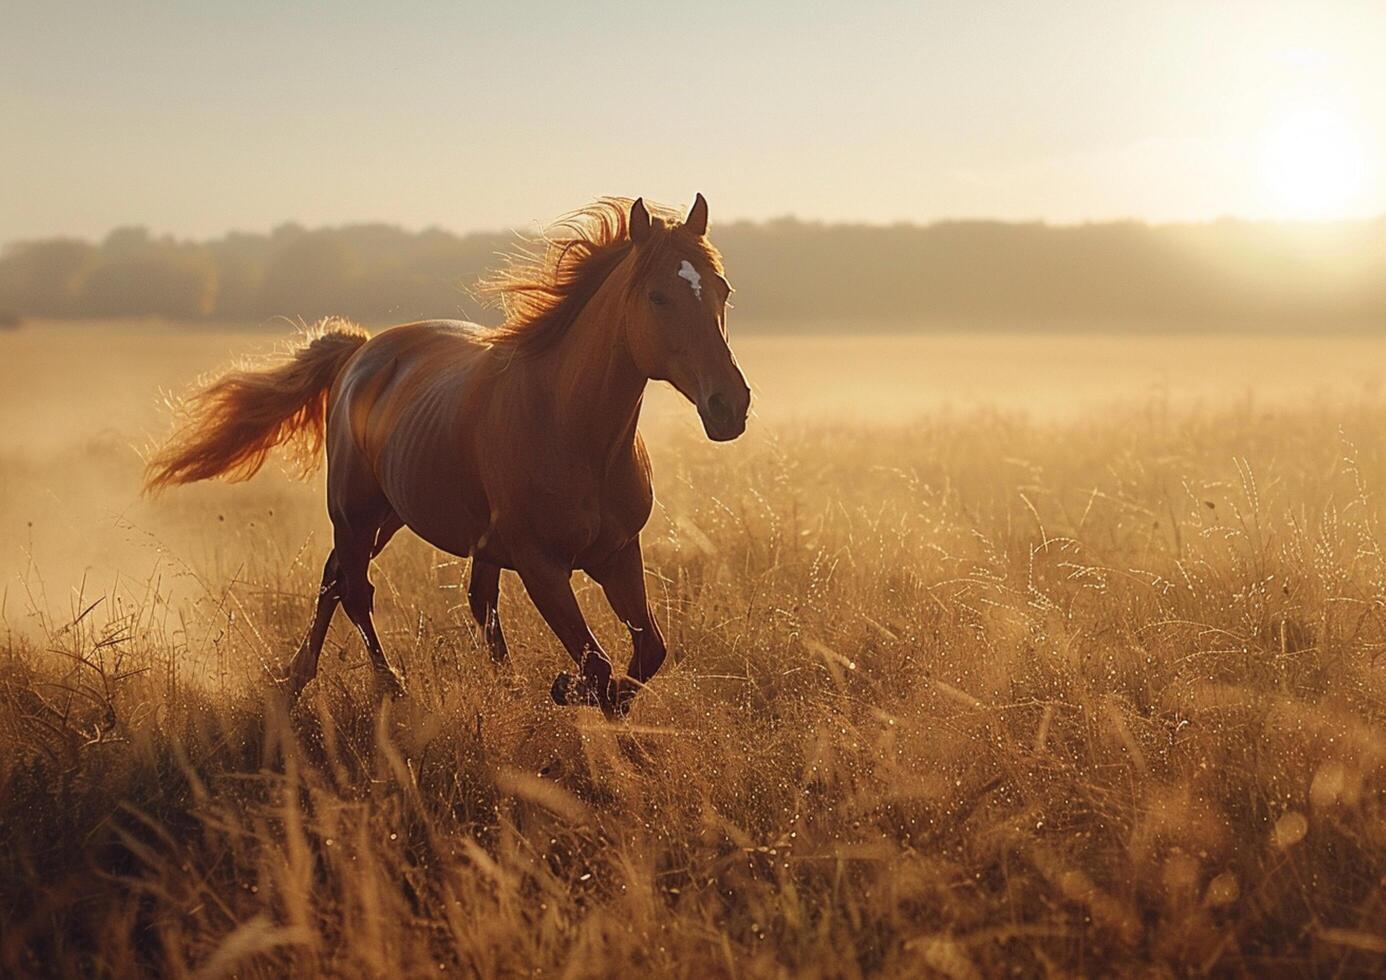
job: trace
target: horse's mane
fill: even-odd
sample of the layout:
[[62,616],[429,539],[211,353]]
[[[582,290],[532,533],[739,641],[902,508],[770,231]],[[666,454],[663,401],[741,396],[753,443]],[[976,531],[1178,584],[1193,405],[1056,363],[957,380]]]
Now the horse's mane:
[[[512,251],[503,256],[503,266],[477,283],[477,294],[499,305],[506,319],[487,333],[490,345],[519,354],[537,354],[554,345],[633,247],[629,232],[630,199],[607,197],[561,218],[540,239],[524,240]],[[707,240],[684,229],[672,210],[651,206],[652,225],[649,243],[641,246],[639,263],[631,279],[632,285],[638,284],[661,258],[671,254],[703,258],[719,275],[723,272],[719,253]]]

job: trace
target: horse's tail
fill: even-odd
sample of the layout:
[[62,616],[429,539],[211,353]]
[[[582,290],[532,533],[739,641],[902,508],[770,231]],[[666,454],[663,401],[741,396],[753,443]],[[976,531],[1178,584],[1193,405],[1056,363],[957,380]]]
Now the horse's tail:
[[182,420],[170,440],[147,462],[146,490],[152,491],[220,476],[236,481],[248,479],[258,472],[272,449],[284,445],[305,476],[317,466],[323,444],[328,391],[350,357],[369,339],[363,329],[342,319],[320,321],[307,341],[284,362],[264,369],[241,369],[228,372],[194,393],[177,410]]

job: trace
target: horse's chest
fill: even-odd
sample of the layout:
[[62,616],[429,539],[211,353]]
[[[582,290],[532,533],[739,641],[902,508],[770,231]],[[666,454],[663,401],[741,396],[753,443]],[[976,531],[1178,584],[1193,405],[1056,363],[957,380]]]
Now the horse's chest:
[[632,470],[621,475],[619,479],[609,481],[597,507],[599,517],[598,528],[587,554],[583,555],[578,567],[588,567],[599,564],[638,536],[648,520],[653,506],[653,494],[647,470]]
[[[590,465],[540,465],[533,470],[524,494],[508,495],[515,505],[504,522],[504,538],[518,551],[534,546],[579,568],[597,564],[637,536],[649,517],[653,501],[647,475],[631,467],[616,467],[599,473]],[[499,517],[505,515],[506,508],[497,498],[491,502]]]
[[580,489],[570,484],[567,489],[555,489],[539,495],[520,521],[509,527],[507,537],[532,539],[544,551],[569,558],[575,567],[579,567],[619,548],[637,534],[648,516],[624,499],[605,495],[590,487]]

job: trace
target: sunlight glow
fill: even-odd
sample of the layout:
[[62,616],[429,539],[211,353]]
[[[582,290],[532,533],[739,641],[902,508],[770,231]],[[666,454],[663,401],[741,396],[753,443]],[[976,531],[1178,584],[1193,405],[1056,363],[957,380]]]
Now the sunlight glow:
[[1265,134],[1262,155],[1262,172],[1272,211],[1280,217],[1300,219],[1321,219],[1339,217],[1347,212],[1362,192],[1366,167],[1360,134],[1346,114],[1333,104],[1307,102],[1292,106]]

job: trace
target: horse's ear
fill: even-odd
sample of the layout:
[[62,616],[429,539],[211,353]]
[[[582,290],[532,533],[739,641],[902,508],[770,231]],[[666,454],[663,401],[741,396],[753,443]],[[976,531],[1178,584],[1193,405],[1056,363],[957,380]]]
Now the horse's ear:
[[652,227],[650,215],[643,202],[643,198],[638,198],[632,203],[629,219],[629,233],[632,241],[638,243],[648,237]]
[[687,218],[684,223],[685,228],[698,237],[706,235],[708,224],[708,205],[702,194],[698,193]]

